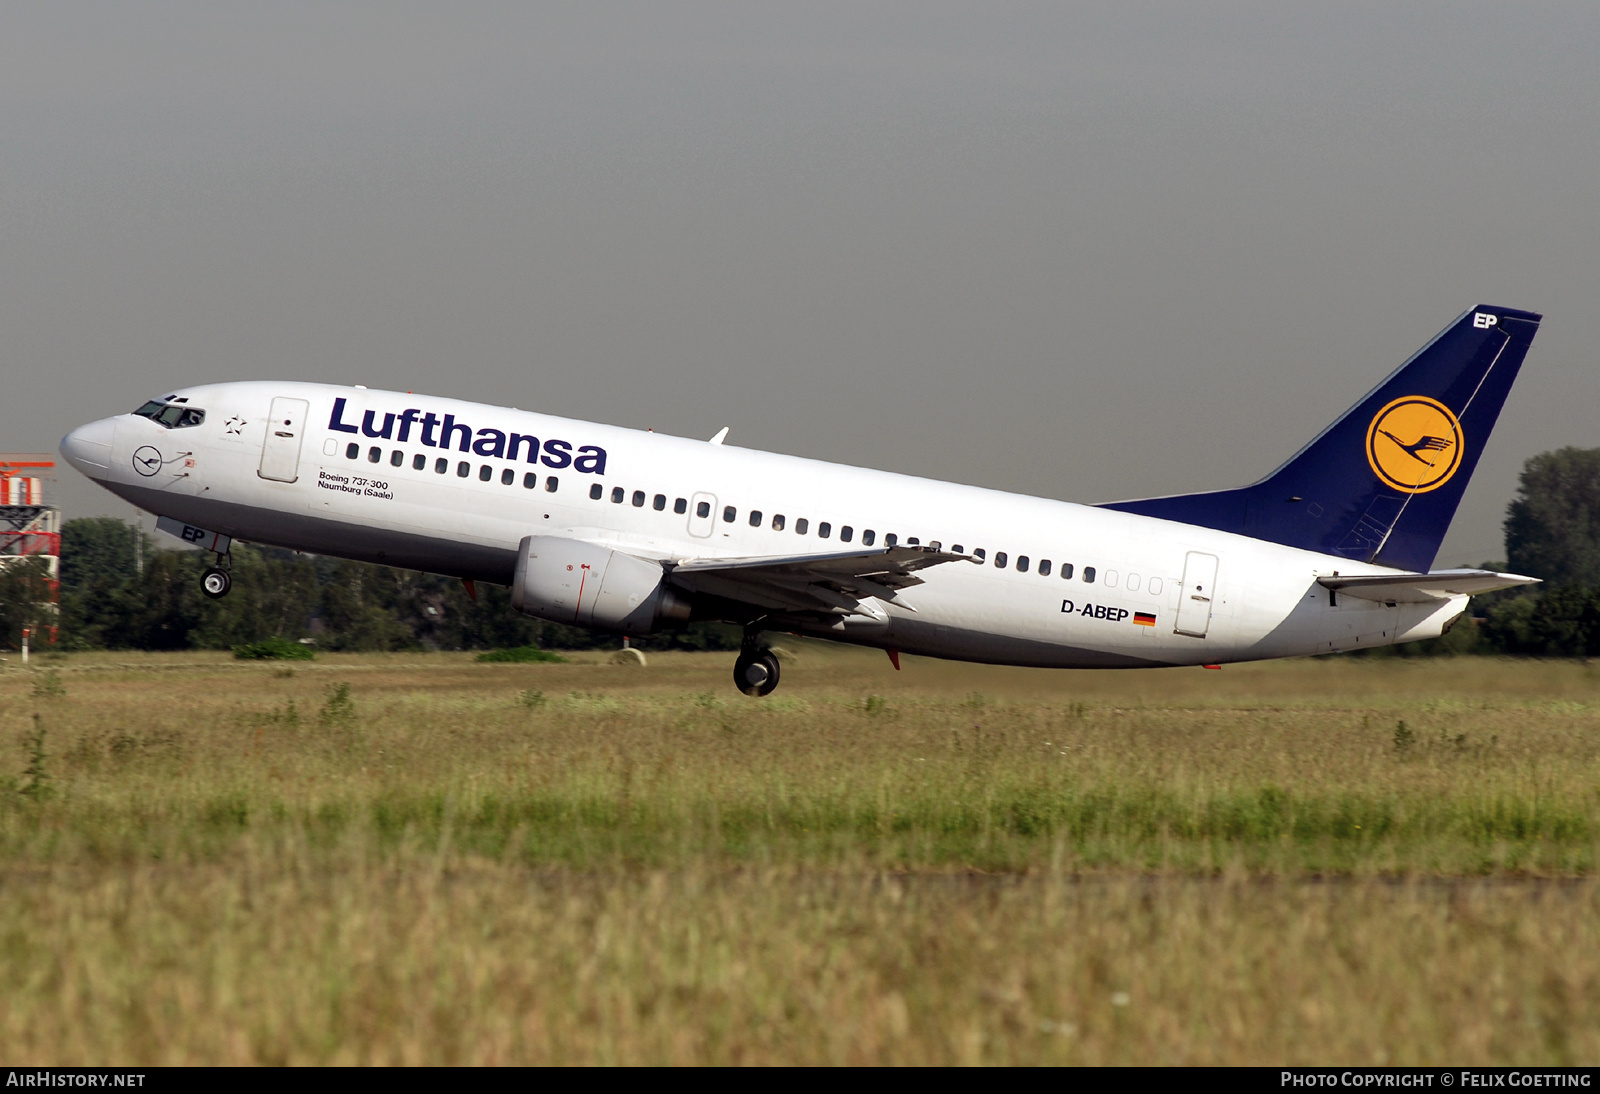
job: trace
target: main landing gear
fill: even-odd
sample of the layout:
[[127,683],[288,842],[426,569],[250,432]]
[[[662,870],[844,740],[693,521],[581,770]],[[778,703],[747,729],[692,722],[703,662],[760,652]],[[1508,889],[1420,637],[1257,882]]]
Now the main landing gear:
[[778,686],[780,674],[779,662],[772,650],[761,642],[759,632],[747,629],[742,648],[734,668],[734,682],[742,693],[752,696],[767,696]]
[[202,593],[210,599],[220,599],[227,596],[231,589],[231,572],[226,566],[231,566],[231,556],[224,555],[219,558],[219,562],[225,565],[213,565],[203,572],[200,583]]

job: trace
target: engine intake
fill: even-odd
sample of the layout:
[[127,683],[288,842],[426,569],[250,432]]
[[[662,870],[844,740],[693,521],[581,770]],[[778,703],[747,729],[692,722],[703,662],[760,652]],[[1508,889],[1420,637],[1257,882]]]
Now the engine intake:
[[520,543],[512,592],[512,604],[520,612],[559,623],[586,626],[640,635],[690,620],[691,602],[685,594],[666,585],[661,564],[581,541],[563,537],[527,536]]

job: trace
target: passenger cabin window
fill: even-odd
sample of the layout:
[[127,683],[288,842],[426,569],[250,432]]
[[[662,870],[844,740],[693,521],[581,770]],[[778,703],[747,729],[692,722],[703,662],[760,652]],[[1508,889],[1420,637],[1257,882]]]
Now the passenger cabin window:
[[972,555],[979,560],[982,561],[986,559],[986,550],[982,548],[976,548],[972,550]]
[[347,445],[345,454],[347,458],[353,460],[359,458],[360,448],[359,444],[351,442]]
[[401,467],[404,461],[404,453],[400,450],[395,450],[391,452],[390,462],[393,467]]
[[896,545],[898,541],[897,535],[893,533],[887,533],[885,536],[885,547],[892,547]]
[[1074,572],[1074,565],[1071,563],[1065,563],[1061,565],[1060,574],[1063,579],[1072,579]]
[[1008,558],[1007,552],[1000,551],[995,553],[994,560],[994,565],[998,568],[1005,568]]
[[1052,570],[1052,561],[1047,559],[1039,561],[1038,572],[1041,576],[1049,576]]
[[1138,591],[1140,584],[1140,575],[1131,572],[1127,577],[1126,584],[1126,588],[1130,591]]
[[503,485],[512,485],[515,479],[515,472],[510,468],[506,468],[502,470],[501,481]]
[[460,461],[457,466],[457,473],[458,477],[467,478],[470,473],[470,464],[466,461]]
[[1106,587],[1116,587],[1118,580],[1118,572],[1115,570],[1107,570],[1104,575],[1102,582]]
[[490,481],[493,475],[493,468],[489,465],[485,464],[480,466],[479,473],[479,480],[486,482]]
[[534,489],[538,482],[538,476],[534,473],[530,472],[524,474],[523,483],[524,488],[529,489]]
[[652,506],[655,511],[662,511],[665,509],[667,499],[665,495],[661,494],[656,494],[652,501]]
[[368,456],[368,461],[375,464],[380,462],[382,457],[382,451],[378,446],[374,446],[369,449]]
[[829,522],[821,522],[818,526],[818,533],[819,538],[824,539],[830,538],[832,527]]
[[589,495],[592,500],[601,500],[604,491],[601,484],[596,483],[591,486]]
[[960,544],[956,544],[951,547],[952,553],[961,554],[965,554],[964,548]]
[[736,508],[732,506],[726,506],[723,511],[723,521],[730,524],[736,520]]
[[929,549],[935,551],[942,550],[940,541],[930,541],[928,545]]
[[851,526],[842,526],[840,530],[840,540],[847,543],[851,541],[853,537],[853,530]]
[[874,544],[876,537],[875,530],[867,529],[862,532],[862,543],[866,546],[870,546]]
[[1096,572],[1094,567],[1085,567],[1083,570],[1083,581],[1086,583],[1094,583]]
[[436,458],[434,470],[438,474],[445,474],[448,469],[448,460],[444,458]]
[[646,500],[646,493],[641,490],[635,490],[632,496],[632,503],[633,507],[643,507]]
[[696,514],[698,518],[703,519],[710,517],[711,507],[709,502],[702,501],[697,504]]
[[762,520],[762,512],[758,510],[750,511],[748,522],[751,527],[759,527]]
[[611,498],[612,503],[617,504],[621,504],[625,498],[625,492],[623,488],[619,487],[615,487],[612,491]]
[[680,497],[674,500],[673,512],[680,515],[687,513],[687,499]]
[[797,535],[803,535],[807,534],[809,523],[808,518],[798,518],[795,523],[795,531]]
[[1154,596],[1159,595],[1162,589],[1162,580],[1158,577],[1153,577],[1149,580],[1148,587],[1148,591],[1149,595]]
[[919,537],[907,537],[907,546],[918,546],[920,543]]
[[145,417],[168,429],[198,426],[204,422],[205,412],[201,409],[184,406],[180,404],[152,401],[145,404],[135,411],[135,415]]
[[781,514],[773,515],[771,526],[774,531],[783,531],[786,524],[786,520],[785,516]]
[[427,461],[426,456],[420,453],[413,456],[412,466],[414,470],[420,471],[425,469]]
[[1020,572],[1029,572],[1030,564],[1029,556],[1018,556],[1016,563],[1016,569]]
[[547,478],[545,486],[546,492],[553,493],[557,492],[559,485],[559,478],[555,476],[551,476]]

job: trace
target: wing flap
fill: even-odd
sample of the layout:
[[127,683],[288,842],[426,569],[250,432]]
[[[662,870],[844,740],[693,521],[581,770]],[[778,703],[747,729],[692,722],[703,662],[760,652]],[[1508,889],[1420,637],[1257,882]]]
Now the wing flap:
[[824,554],[722,559],[687,559],[668,564],[669,581],[685,589],[743,602],[774,611],[817,612],[832,614],[874,614],[860,607],[861,602],[874,598],[915,612],[899,595],[901,591],[924,583],[917,571],[951,561],[976,561],[969,556],[918,546],[900,546]]
[[1537,583],[1540,579],[1485,570],[1462,569],[1419,573],[1318,577],[1317,583],[1340,594],[1374,601],[1400,603],[1426,603],[1460,595],[1475,595],[1502,589]]

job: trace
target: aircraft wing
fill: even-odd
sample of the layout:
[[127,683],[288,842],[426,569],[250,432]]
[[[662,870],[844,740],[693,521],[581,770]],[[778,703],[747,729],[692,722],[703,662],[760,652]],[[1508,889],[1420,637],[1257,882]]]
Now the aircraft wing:
[[918,546],[899,545],[892,547],[821,554],[721,559],[689,559],[666,563],[670,583],[691,591],[714,595],[776,611],[823,612],[836,615],[874,615],[860,607],[862,601],[875,598],[915,612],[911,606],[898,598],[901,591],[924,582],[915,572],[950,561],[977,561],[970,556]]
[[1485,570],[1462,569],[1417,573],[1357,576],[1326,576],[1317,578],[1317,583],[1343,595],[1382,602],[1405,603],[1425,603],[1458,595],[1474,595],[1511,587],[1538,583],[1540,579]]

